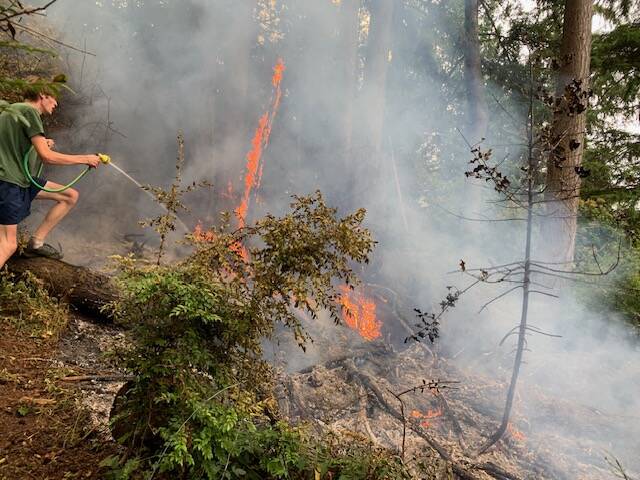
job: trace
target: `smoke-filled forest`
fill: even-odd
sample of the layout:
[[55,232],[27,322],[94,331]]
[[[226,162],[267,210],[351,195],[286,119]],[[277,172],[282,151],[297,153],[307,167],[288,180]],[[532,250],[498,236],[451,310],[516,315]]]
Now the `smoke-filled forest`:
[[640,479],[640,5],[630,0],[243,0],[0,0],[0,479],[198,479],[424,480]]

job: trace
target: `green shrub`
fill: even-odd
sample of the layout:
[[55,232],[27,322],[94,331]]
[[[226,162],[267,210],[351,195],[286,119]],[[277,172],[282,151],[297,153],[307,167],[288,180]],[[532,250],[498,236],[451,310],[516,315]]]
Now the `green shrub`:
[[195,250],[187,259],[175,265],[142,265],[130,259],[121,259],[123,298],[114,308],[115,316],[131,328],[134,343],[123,355],[124,366],[136,377],[117,396],[112,421],[114,434],[127,449],[127,455],[109,461],[117,478],[145,478],[165,474],[170,478],[206,479],[329,478],[359,479],[372,478],[401,478],[402,463],[360,442],[340,453],[336,443],[308,435],[303,428],[294,428],[281,419],[271,392],[272,371],[262,357],[261,342],[272,333],[277,323],[290,328],[303,348],[307,337],[296,313],[299,308],[315,319],[320,309],[328,311],[337,323],[340,311],[336,282],[352,284],[351,262],[366,262],[374,244],[368,231],[362,227],[363,209],[338,220],[335,210],[327,207],[319,193],[309,197],[295,197],[291,213],[280,218],[269,215],[252,226],[231,232],[226,220],[221,228],[195,234],[187,240]]

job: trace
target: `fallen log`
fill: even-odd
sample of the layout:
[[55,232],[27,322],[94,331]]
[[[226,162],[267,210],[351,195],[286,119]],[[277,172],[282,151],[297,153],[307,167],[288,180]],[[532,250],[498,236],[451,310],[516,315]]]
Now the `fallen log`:
[[9,272],[19,275],[29,272],[43,282],[43,286],[51,295],[63,299],[78,310],[89,315],[96,320],[104,322],[113,322],[109,312],[102,310],[105,306],[118,298],[117,290],[110,276],[92,271],[84,267],[75,266],[62,261],[41,257],[30,258],[20,257],[12,257],[7,264]]

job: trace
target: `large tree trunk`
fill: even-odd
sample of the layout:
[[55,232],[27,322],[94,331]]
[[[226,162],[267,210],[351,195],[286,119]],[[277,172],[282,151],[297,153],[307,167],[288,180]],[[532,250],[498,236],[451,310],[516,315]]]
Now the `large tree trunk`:
[[551,152],[547,165],[546,192],[548,223],[547,233],[551,250],[551,260],[558,262],[572,262],[574,258],[578,208],[581,181],[579,173],[583,155],[585,137],[588,83],[591,43],[592,0],[566,0],[562,42],[559,54],[559,72],[556,87],[556,97],[558,101],[554,113],[551,136]]
[[344,160],[348,163],[351,153],[351,146],[353,130],[354,103],[356,90],[358,48],[359,26],[359,14],[360,0],[342,0],[340,7],[338,54],[342,62],[342,79],[338,94],[342,97],[340,103],[342,107],[342,116],[341,127],[342,141],[341,150]]
[[484,96],[483,75],[482,77],[478,17],[478,0],[465,0],[465,82],[466,86],[468,110],[467,115],[468,132],[472,145],[480,141],[486,134],[488,118],[487,105]]
[[364,83],[362,95],[362,119],[366,144],[372,149],[374,154],[379,154],[382,146],[386,99],[386,82],[389,65],[392,59],[391,47],[392,43],[392,29],[395,0],[372,0],[370,6],[370,23],[364,77]]
[[62,298],[78,310],[88,314],[93,318],[99,321],[111,322],[111,317],[108,311],[102,311],[104,307],[118,298],[118,292],[110,277],[90,270],[83,267],[79,267],[60,261],[42,257],[29,258],[17,257],[12,257],[6,265],[11,273],[19,275],[29,272],[42,281],[45,289],[53,296]]
[[[392,31],[394,11],[396,0],[371,0],[369,7],[370,19],[365,57],[363,85],[357,100],[357,123],[354,128],[353,145],[353,159],[351,165],[351,170],[357,189],[351,188],[347,191],[357,194],[343,199],[342,204],[347,209],[363,206],[363,192],[370,191],[373,187],[381,182],[381,177],[387,173],[382,162],[382,154],[386,108],[387,75],[392,59]],[[386,202],[384,198],[377,197],[375,201]],[[365,200],[373,201],[372,197]],[[368,208],[375,208],[368,204]]]

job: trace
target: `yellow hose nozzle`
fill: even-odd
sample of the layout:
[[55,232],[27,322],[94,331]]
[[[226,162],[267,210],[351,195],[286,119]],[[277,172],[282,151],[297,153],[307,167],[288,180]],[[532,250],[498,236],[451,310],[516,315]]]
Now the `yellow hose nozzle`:
[[108,155],[100,153],[97,154],[100,160],[103,164],[109,164],[111,161],[111,157]]

